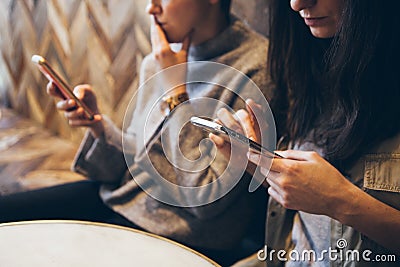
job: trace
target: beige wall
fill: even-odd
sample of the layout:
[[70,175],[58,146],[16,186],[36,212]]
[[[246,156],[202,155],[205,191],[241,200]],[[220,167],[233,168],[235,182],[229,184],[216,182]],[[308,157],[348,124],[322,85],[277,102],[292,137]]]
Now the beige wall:
[[246,22],[251,28],[264,35],[267,36],[268,32],[269,19],[268,16],[268,10],[267,6],[268,0],[233,0],[232,9],[233,13],[238,16]]

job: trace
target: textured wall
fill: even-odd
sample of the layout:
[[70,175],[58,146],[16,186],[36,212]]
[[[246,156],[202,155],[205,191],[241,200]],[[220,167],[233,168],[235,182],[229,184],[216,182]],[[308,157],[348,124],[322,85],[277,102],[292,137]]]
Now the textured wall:
[[7,91],[9,105],[21,114],[30,117],[66,137],[77,140],[81,139],[81,131],[71,131],[60,113],[56,112],[54,106],[54,100],[45,95],[45,86],[47,82],[30,61],[31,54],[40,54],[47,58],[72,86],[81,83],[89,83],[94,86],[103,112],[110,115],[115,121],[120,122],[124,111],[120,109],[131,97],[124,97],[131,94],[137,87],[137,71],[144,54],[148,53],[150,49],[146,36],[139,24],[139,2],[135,1],[67,0],[1,0],[0,5],[0,32],[1,40],[0,44],[2,52],[0,58],[1,92]]
[[[79,142],[83,131],[71,130],[62,115],[55,110],[54,101],[45,94],[46,80],[30,61],[31,54],[40,54],[47,58],[66,79],[71,86],[81,83],[89,83],[93,85],[98,97],[101,110],[112,117],[117,123],[121,123],[126,104],[138,86],[137,73],[144,55],[148,54],[151,48],[148,38],[149,19],[144,11],[148,0],[0,0],[0,86],[1,102],[5,102],[19,113],[35,120],[64,137]],[[245,20],[250,26],[262,33],[267,33],[266,0],[235,0],[233,5],[234,13]]]

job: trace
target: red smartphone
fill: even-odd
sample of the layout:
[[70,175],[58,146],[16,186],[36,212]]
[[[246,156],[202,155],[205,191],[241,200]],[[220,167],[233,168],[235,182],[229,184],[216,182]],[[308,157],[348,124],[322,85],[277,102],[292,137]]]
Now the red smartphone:
[[85,114],[89,120],[93,120],[94,119],[94,115],[92,111],[80,100],[76,97],[71,89],[65,81],[61,77],[50,65],[46,60],[46,59],[41,56],[37,55],[33,55],[32,57],[32,61],[36,64],[41,72],[45,75],[48,80],[55,84],[62,94],[65,100],[66,99],[70,99],[74,100],[77,104],[78,106],[83,108]]

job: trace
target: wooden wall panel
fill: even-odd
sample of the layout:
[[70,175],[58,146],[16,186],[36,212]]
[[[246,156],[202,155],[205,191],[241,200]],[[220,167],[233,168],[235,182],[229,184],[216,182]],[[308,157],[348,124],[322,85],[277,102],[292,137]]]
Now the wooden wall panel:
[[148,35],[135,20],[137,11],[136,7],[140,1],[113,0],[108,1],[97,0],[3,0],[0,3],[0,34],[1,38],[0,45],[1,52],[0,57],[0,91],[2,95],[7,94],[8,105],[21,114],[39,122],[60,135],[73,140],[79,141],[82,135],[82,131],[71,130],[62,115],[55,110],[54,101],[45,94],[46,80],[30,61],[32,54],[40,54],[47,58],[51,63],[65,78],[71,86],[83,83],[88,83],[92,84],[97,94],[100,107],[103,112],[110,115],[117,123],[121,123],[125,109],[120,107],[121,101],[126,103],[137,87],[137,71],[143,57],[150,50],[149,43],[145,42],[139,46],[136,41]]

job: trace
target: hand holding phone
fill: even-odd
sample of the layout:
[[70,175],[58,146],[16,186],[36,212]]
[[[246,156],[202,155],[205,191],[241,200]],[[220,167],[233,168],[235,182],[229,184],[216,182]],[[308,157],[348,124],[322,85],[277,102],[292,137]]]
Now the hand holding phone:
[[95,115],[87,106],[87,105],[77,98],[71,89],[65,81],[61,77],[50,65],[42,56],[37,55],[33,55],[32,60],[38,67],[41,72],[45,75],[48,80],[55,84],[61,93],[64,99],[71,99],[75,101],[77,105],[83,109],[85,115],[89,120],[93,120]]
[[264,156],[271,158],[283,158],[282,156],[276,153],[271,151],[260,144],[233,130],[225,126],[210,120],[208,120],[198,117],[193,116],[190,120],[192,124],[217,135],[226,135],[238,141],[243,144],[248,145],[251,149]]

